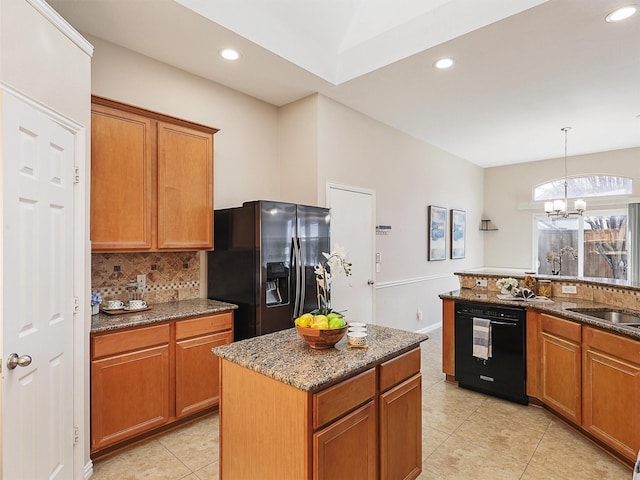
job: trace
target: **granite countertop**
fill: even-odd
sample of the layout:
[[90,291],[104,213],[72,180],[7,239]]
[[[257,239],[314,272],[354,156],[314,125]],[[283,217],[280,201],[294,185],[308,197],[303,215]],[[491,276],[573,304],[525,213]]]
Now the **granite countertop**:
[[324,350],[313,350],[299,336],[294,328],[257,337],[214,348],[212,352],[222,358],[304,391],[313,391],[330,384],[359,370],[363,370],[397,353],[411,348],[428,339],[428,335],[375,325],[367,325],[368,339],[368,349],[348,348],[346,334],[333,348]]
[[[542,312],[563,317],[584,324],[590,325],[638,339],[640,339],[640,329],[628,326],[620,325],[569,310],[571,308],[581,308],[604,309],[618,308],[609,304],[600,303],[588,300],[563,297],[551,297],[552,303],[546,303],[517,300],[502,300],[498,298],[496,292],[478,291],[467,288],[444,293],[439,295],[441,299],[476,302],[487,304],[494,304],[532,308]],[[639,312],[632,312],[639,315]]]
[[[560,276],[535,273],[534,275],[537,280],[543,279],[558,282],[566,282],[591,285],[607,286],[614,287],[618,289],[636,291],[640,290],[640,282],[628,280],[596,277],[584,277],[560,275]],[[461,276],[481,277],[493,278],[512,277],[518,279],[524,278],[526,274],[525,271],[510,269],[486,268],[481,268],[475,270],[454,272],[454,275]]]
[[211,314],[236,309],[237,305],[215,300],[203,299],[195,299],[153,304],[151,305],[151,309],[136,313],[129,313],[117,315],[112,315],[101,312],[91,317],[91,333],[96,333],[125,328],[146,325],[168,320],[176,319],[194,316]]

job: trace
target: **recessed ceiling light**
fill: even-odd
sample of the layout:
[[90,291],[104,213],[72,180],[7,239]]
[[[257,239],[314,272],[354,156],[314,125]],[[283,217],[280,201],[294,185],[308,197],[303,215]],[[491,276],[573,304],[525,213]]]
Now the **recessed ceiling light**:
[[223,58],[227,60],[237,60],[240,56],[239,52],[237,50],[230,48],[226,48],[219,51],[219,55]]
[[447,69],[451,67],[455,63],[453,59],[449,58],[444,58],[440,59],[434,63],[434,67],[438,69]]
[[605,19],[608,22],[616,22],[624,20],[632,16],[637,12],[638,8],[634,5],[629,5],[631,6],[626,6],[618,9],[608,14]]

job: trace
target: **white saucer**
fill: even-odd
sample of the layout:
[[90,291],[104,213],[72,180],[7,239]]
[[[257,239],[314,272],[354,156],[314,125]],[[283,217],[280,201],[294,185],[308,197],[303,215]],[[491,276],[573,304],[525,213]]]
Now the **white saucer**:
[[106,307],[102,309],[105,311],[114,311],[126,309],[125,307],[106,308]]
[[137,308],[125,307],[124,308],[125,311],[130,311],[143,310],[148,308],[148,306],[144,306],[144,307]]

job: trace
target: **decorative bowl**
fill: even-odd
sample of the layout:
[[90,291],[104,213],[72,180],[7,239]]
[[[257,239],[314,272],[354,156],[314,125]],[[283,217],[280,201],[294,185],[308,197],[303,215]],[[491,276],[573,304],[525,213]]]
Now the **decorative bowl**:
[[337,342],[339,342],[344,336],[348,328],[348,323],[344,327],[332,329],[318,329],[296,326],[297,333],[311,348],[318,349],[326,349],[333,348]]

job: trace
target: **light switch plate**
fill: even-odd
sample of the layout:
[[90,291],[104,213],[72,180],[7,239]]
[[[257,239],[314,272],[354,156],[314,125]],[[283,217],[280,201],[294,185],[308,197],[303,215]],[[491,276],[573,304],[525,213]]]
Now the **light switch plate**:
[[565,294],[577,294],[577,287],[574,285],[563,285],[562,288],[562,293]]

